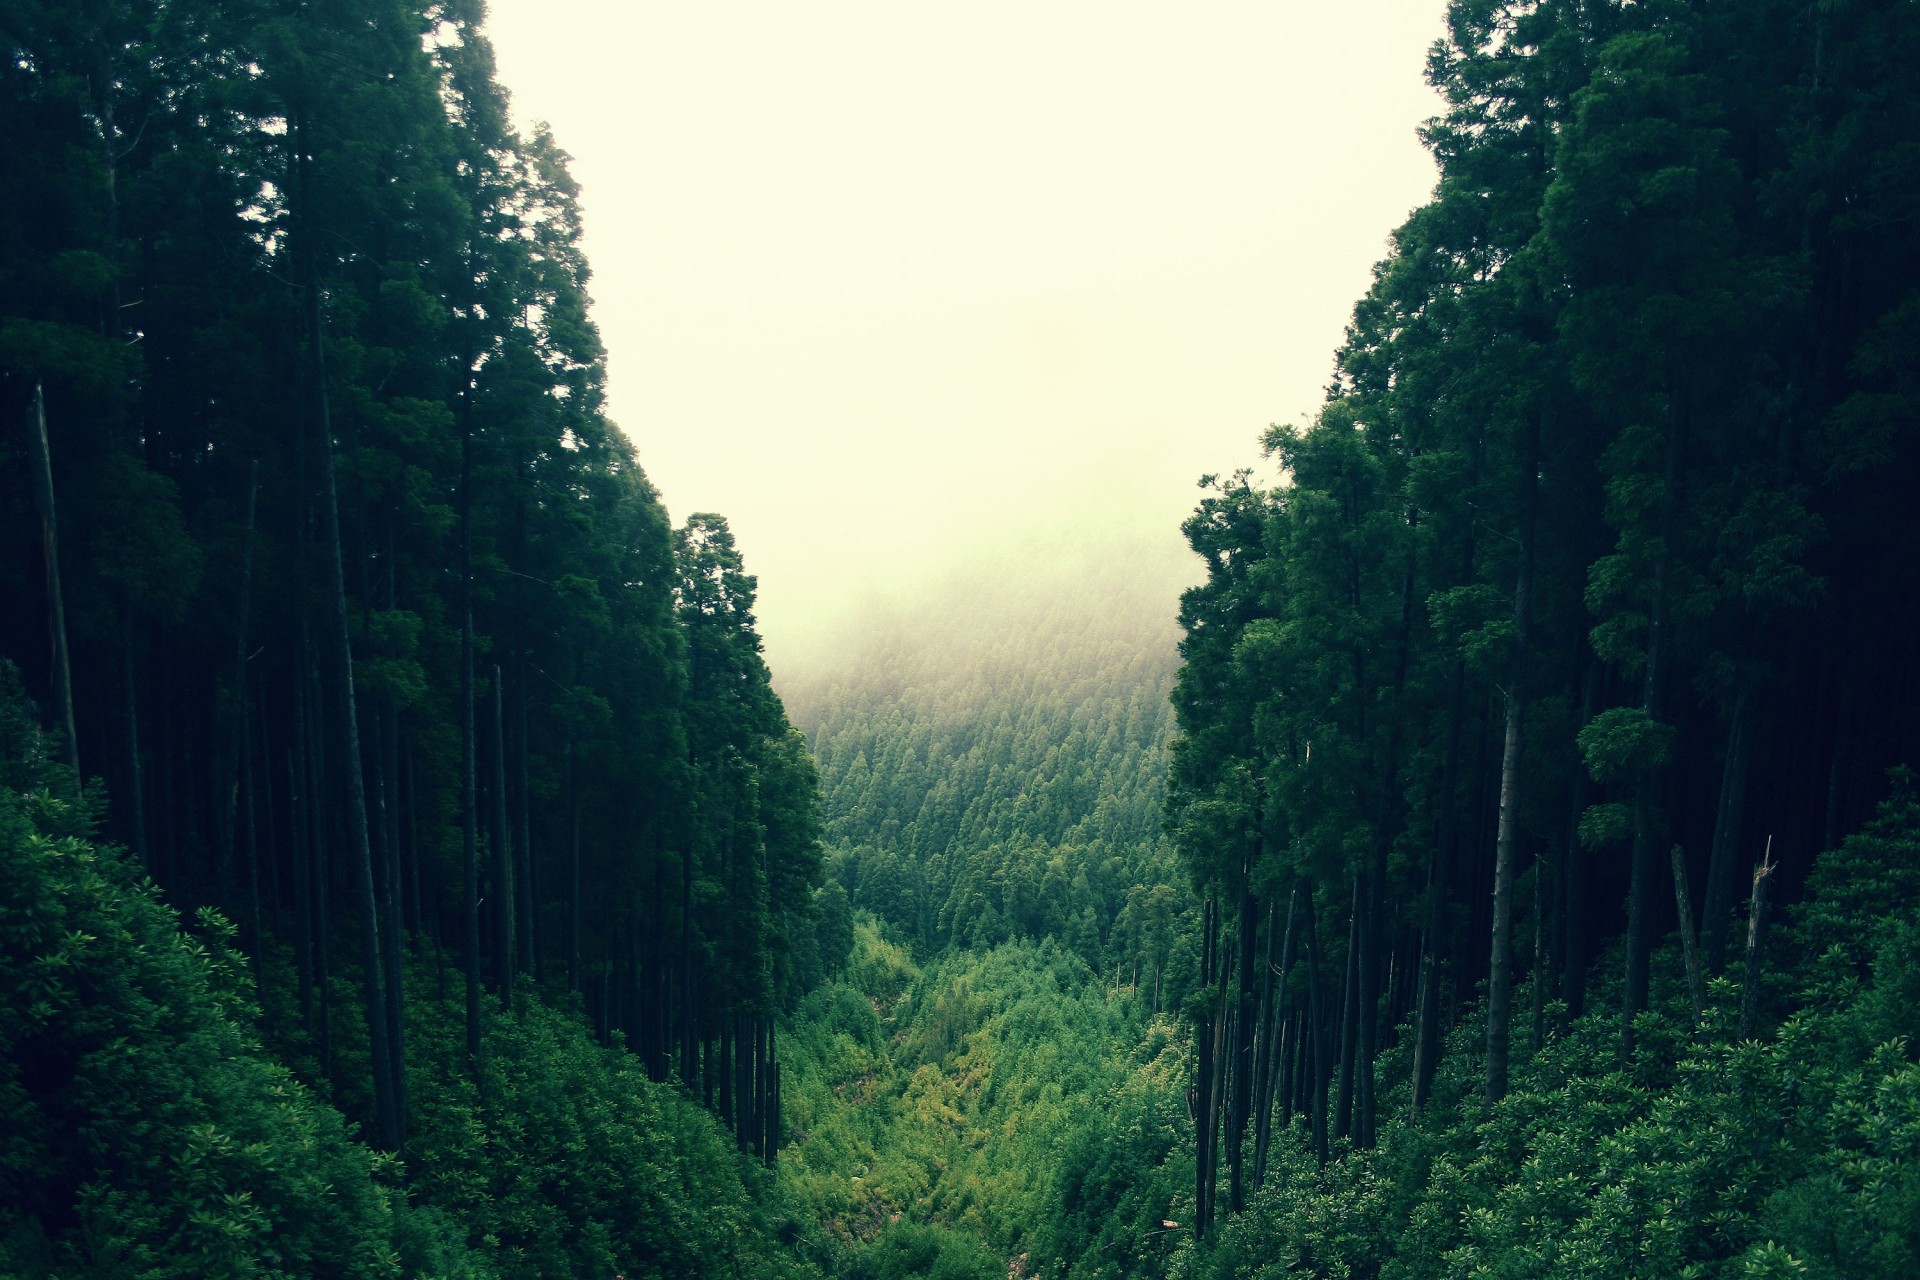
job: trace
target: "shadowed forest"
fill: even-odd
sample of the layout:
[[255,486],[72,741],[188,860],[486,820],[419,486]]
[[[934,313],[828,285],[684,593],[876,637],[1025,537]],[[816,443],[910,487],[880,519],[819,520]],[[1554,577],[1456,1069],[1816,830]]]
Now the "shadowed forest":
[[511,127],[477,4],[42,4],[0,5],[0,705],[0,1276],[90,1276],[1454,1277],[1908,1278],[1920,1259],[1920,528],[1909,493],[1920,466],[1920,11],[1894,0],[1712,4],[1454,0],[1432,53],[1434,194],[1392,234],[1312,415],[1257,440],[1261,463],[1203,478],[1184,538],[1066,537],[875,599],[824,657],[776,679],[761,656],[753,577],[722,514],[672,521],[606,407],[565,140]]

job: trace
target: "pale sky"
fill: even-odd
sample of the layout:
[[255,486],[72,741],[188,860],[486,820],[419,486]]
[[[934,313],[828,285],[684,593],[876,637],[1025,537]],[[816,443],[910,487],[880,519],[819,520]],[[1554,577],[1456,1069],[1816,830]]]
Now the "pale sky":
[[806,3],[492,0],[488,29],[518,122],[549,121],[582,186],[595,315],[608,350],[611,410],[678,523],[695,510],[726,514],[760,583],[760,625],[774,669],[801,661],[865,602],[1011,547],[1010,574],[1035,545],[1137,544],[1142,530],[1176,548],[1198,475],[1257,463],[1263,428],[1309,415],[1320,401],[1346,320],[1393,228],[1430,193],[1434,171],[1414,132],[1439,106],[1421,78],[1426,49],[1439,34],[1443,0],[977,1],[959,6],[851,0]]

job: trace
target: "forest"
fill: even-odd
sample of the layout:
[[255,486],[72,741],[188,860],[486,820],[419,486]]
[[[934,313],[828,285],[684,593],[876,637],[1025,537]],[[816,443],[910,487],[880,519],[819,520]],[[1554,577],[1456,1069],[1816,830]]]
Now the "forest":
[[1324,404],[1259,439],[1260,461],[1203,478],[1183,532],[926,582],[802,671],[772,673],[762,655],[754,579],[722,514],[672,520],[607,406],[575,185],[559,138],[512,126],[477,2],[6,3],[0,90],[0,744],[0,1276],[220,1276],[1469,1277],[1907,1278],[1920,1260],[1920,527],[1909,493],[1920,464],[1920,11],[1902,0],[1452,0],[1429,58],[1435,191],[1395,230],[1333,358]]

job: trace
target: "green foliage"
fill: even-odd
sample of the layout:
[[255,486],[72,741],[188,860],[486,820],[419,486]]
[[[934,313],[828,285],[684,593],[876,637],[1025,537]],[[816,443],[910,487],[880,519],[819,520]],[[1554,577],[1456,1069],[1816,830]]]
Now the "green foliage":
[[[1696,1277],[1805,1276],[1894,1280],[1920,1268],[1920,1059],[1911,1036],[1911,1008],[1920,983],[1920,813],[1904,793],[1864,832],[1821,858],[1787,931],[1801,959],[1781,981],[1794,992],[1777,1034],[1743,1044],[1732,1037],[1738,996],[1732,983],[1715,982],[1705,1028],[1691,1040],[1680,1033],[1677,956],[1660,957],[1674,980],[1658,1013],[1642,1016],[1642,1042],[1630,1064],[1612,1061],[1613,1030],[1603,1015],[1585,1017],[1516,1068],[1513,1091],[1488,1115],[1470,1069],[1444,1071],[1433,1108],[1418,1125],[1393,1120],[1373,1151],[1353,1151],[1321,1168],[1302,1133],[1282,1142],[1279,1169],[1244,1216],[1229,1221],[1217,1247],[1187,1256],[1188,1275],[1274,1276],[1296,1272],[1400,1280],[1436,1276]],[[1407,1100],[1402,1082],[1389,1100],[1398,1115]],[[1830,932],[1848,920],[1846,943]]]
[[71,807],[47,792],[0,789],[0,1121],[0,1273],[204,1277],[209,1275],[478,1276],[499,1274],[441,1211],[410,1207],[398,1163],[359,1144],[346,1120],[268,1055],[250,1024],[255,1011],[250,975],[225,922],[209,911],[200,916],[201,937],[184,932],[151,883],[130,869],[123,853],[66,830]]
[[1139,993],[1109,987],[1074,956],[1052,943],[1012,943],[981,953],[958,952],[918,970],[868,921],[861,922],[849,978],[809,994],[794,1016],[784,1043],[793,1141],[779,1156],[780,1178],[847,1275],[897,1275],[931,1267],[951,1275],[1005,1274],[1012,1263],[1033,1276],[1075,1273],[1091,1258],[1107,1274],[1125,1274],[1170,1252],[1171,1238],[1160,1223],[1174,1212],[1183,1181],[1180,1124],[1181,1056],[1173,1023],[1144,1009]]

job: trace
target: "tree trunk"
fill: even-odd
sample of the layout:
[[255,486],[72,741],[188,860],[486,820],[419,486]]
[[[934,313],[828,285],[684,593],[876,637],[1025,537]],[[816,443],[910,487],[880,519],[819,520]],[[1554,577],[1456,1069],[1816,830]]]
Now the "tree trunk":
[[493,735],[491,750],[493,767],[492,792],[491,892],[494,899],[493,921],[495,928],[495,979],[504,1008],[512,1010],[514,1003],[513,989],[516,966],[515,935],[515,888],[507,801],[502,678],[501,668],[496,664],[493,669]]
[[1353,875],[1340,1019],[1339,1072],[1337,1099],[1333,1121],[1332,1139],[1337,1141],[1348,1136],[1351,1131],[1357,1044],[1359,943],[1361,906],[1360,876],[1357,870]]
[[1770,858],[1771,840],[1769,836],[1767,849],[1752,878],[1738,1040],[1744,1042],[1752,1039],[1757,1028],[1762,935],[1766,900],[1766,883],[1775,868]]
[[482,931],[480,925],[475,664],[474,585],[472,556],[473,530],[472,420],[473,360],[469,357],[461,391],[461,419],[462,435],[460,505],[462,578],[461,688],[460,697],[464,898],[463,904],[466,993],[466,1050],[469,1069],[477,1083],[483,1080],[482,1001]]
[[[1208,1004],[1209,1013],[1196,1019],[1195,1034],[1195,1100],[1196,1238],[1204,1238],[1211,1227],[1211,1206],[1213,1111],[1213,1022]],[[1201,990],[1206,992],[1217,979],[1215,972],[1217,925],[1215,901],[1210,895],[1203,903],[1201,974]]]
[[1270,924],[1268,974],[1269,992],[1266,1004],[1265,1064],[1261,1074],[1261,1088],[1256,1114],[1254,1186],[1257,1190],[1263,1183],[1271,1137],[1272,1113],[1280,1056],[1292,1046],[1283,1042],[1282,1028],[1287,1020],[1282,1013],[1286,998],[1286,984],[1292,949],[1295,914],[1299,895],[1297,888],[1289,895],[1289,908],[1277,972],[1272,968]]
[[58,527],[42,384],[36,380],[32,402],[25,428],[36,513],[40,522],[47,601],[48,635],[52,666],[52,699],[62,737],[60,758],[72,772],[76,789],[82,784],[79,759],[58,544]]
[[[1656,794],[1662,776],[1658,767],[1641,770],[1634,800],[1634,835],[1630,881],[1620,1046],[1622,1060],[1631,1057],[1635,1042],[1634,1019],[1647,1007],[1649,967],[1652,943],[1658,809]],[[1668,624],[1668,583],[1671,537],[1663,537],[1655,565],[1642,705],[1649,720],[1658,722],[1662,713]],[[1680,423],[1674,422],[1668,454],[1662,533],[1671,535],[1673,509],[1677,506],[1681,444]]]
[[1681,846],[1677,844],[1671,847],[1670,859],[1688,989],[1693,1015],[1693,1026],[1697,1029],[1703,1020],[1705,1003],[1705,988],[1700,959],[1696,946],[1684,856]]
[[1327,1086],[1331,1070],[1326,1033],[1317,918],[1311,884],[1303,882],[1301,889],[1308,968],[1309,996],[1307,1020],[1312,1042],[1312,1068],[1309,1094],[1312,1134],[1317,1160],[1323,1167],[1329,1158],[1327,1115]]
[[[580,903],[581,881],[580,840],[580,813],[577,746],[570,736],[567,749],[568,768],[570,871],[568,906],[568,974],[569,990],[577,993],[580,989]],[[651,1066],[652,1057],[649,1053],[648,1060]]]
[[518,909],[520,970],[539,980],[538,958],[539,954],[536,927],[537,892],[531,836],[528,751],[528,682],[523,658],[516,700],[516,810],[518,871],[517,880],[519,891],[516,898]]
[[327,563],[333,613],[329,629],[332,697],[341,768],[347,791],[347,821],[362,920],[361,951],[378,1143],[387,1150],[398,1151],[402,1145],[404,1121],[396,1106],[395,1069],[386,1013],[386,985],[382,956],[381,925],[374,879],[350,643],[342,545],[324,355],[324,333],[317,273],[310,275],[313,363],[317,404],[318,449],[321,462]]
[[1255,831],[1240,870],[1238,979],[1232,1065],[1232,1083],[1225,1137],[1229,1168],[1229,1211],[1238,1215],[1244,1208],[1244,1145],[1250,1110],[1255,1062],[1255,988],[1258,923],[1258,903],[1252,889],[1252,869],[1260,854],[1260,812],[1257,806],[1254,815]]
[[1489,1109],[1504,1097],[1508,1086],[1511,1014],[1512,899],[1515,876],[1515,849],[1520,798],[1519,761],[1527,667],[1530,600],[1536,518],[1540,422],[1537,410],[1528,412],[1523,454],[1519,559],[1516,575],[1513,608],[1514,646],[1505,698],[1505,724],[1501,774],[1489,970],[1487,1048],[1483,1095]]
[[1700,929],[1706,971],[1717,974],[1724,967],[1727,924],[1733,909],[1734,864],[1740,835],[1748,773],[1748,761],[1754,733],[1756,699],[1749,684],[1744,680],[1736,696],[1729,733]]

